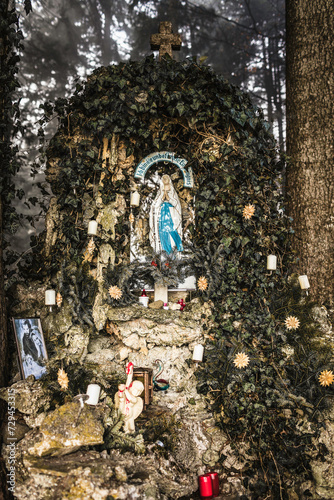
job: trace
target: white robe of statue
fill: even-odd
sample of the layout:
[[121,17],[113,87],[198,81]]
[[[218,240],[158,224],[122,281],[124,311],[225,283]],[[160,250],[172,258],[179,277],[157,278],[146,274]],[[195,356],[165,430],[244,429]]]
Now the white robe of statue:
[[172,183],[170,176],[164,174],[160,181],[160,187],[157,195],[151,206],[149,218],[150,233],[149,234],[150,243],[155,252],[159,253],[164,250],[167,254],[171,254],[176,246],[178,251],[183,251],[182,238],[182,214],[180,201]]

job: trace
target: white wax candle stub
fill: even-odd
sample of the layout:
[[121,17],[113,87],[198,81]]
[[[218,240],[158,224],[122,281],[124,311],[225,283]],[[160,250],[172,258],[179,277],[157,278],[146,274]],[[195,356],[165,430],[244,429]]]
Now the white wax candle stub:
[[88,234],[92,235],[96,235],[97,233],[97,225],[98,227],[97,221],[93,220],[90,220],[88,226]]
[[92,405],[97,405],[98,403],[101,389],[99,385],[97,384],[89,384],[87,388],[86,394],[90,397],[89,398],[86,402],[87,404]]
[[45,293],[45,305],[55,305],[56,303],[56,294],[55,290],[46,290]]
[[298,277],[301,289],[306,289],[310,288],[310,286],[307,275],[303,275]]
[[277,266],[277,257],[274,255],[268,255],[267,258],[267,270],[276,270]]
[[130,201],[130,205],[135,207],[139,206],[140,198],[140,193],[139,195],[138,191],[135,191],[131,193]]
[[194,346],[193,356],[192,360],[195,361],[202,361],[203,359],[204,350],[204,346],[200,344]]
[[139,299],[139,303],[141,303],[144,307],[148,307],[149,297],[147,296],[140,296]]

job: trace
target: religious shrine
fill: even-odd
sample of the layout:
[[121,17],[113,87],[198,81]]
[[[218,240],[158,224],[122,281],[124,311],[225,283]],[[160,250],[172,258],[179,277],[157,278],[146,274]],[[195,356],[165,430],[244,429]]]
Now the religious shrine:
[[[150,36],[151,48],[160,55],[96,69],[71,97],[45,106],[45,122],[57,115],[59,126],[46,148],[46,177],[52,194],[45,220],[45,230],[32,241],[32,249],[21,268],[23,279],[12,289],[13,349],[11,386],[0,390],[2,399],[16,393],[17,427],[16,455],[21,473],[16,476],[15,498],[174,499],[230,495],[257,500],[274,488],[278,466],[283,484],[290,473],[290,465],[302,461],[303,450],[299,446],[308,427],[299,425],[301,414],[308,419],[307,395],[295,381],[292,350],[298,351],[299,306],[294,313],[293,298],[298,294],[306,304],[307,276],[302,276],[303,288],[289,273],[289,221],[283,212],[279,179],[284,164],[263,115],[247,94],[195,60],[174,61],[172,52],[181,48],[181,38],[168,22],[160,22],[159,33]],[[286,482],[297,499],[304,472]],[[288,469],[280,462],[285,444],[292,451]],[[329,386],[331,370],[314,383]],[[314,469],[324,466],[315,458]]]

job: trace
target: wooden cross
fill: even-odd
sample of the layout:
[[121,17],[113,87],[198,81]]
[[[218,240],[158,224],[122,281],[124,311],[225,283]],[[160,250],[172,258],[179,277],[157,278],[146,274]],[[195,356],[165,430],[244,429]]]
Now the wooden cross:
[[181,46],[181,37],[177,34],[173,34],[172,29],[172,22],[160,22],[159,33],[151,35],[150,40],[151,50],[159,50],[159,62],[166,53],[171,57],[173,57],[172,50],[180,50]]

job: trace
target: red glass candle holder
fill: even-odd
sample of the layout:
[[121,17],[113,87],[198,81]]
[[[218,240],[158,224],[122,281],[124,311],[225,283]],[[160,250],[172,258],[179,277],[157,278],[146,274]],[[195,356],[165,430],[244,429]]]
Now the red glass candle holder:
[[219,495],[219,477],[217,472],[210,472],[206,474],[206,475],[211,477],[212,485],[213,497],[218,497]]
[[213,498],[213,494],[212,481],[211,476],[207,474],[205,474],[198,477],[199,487],[199,491],[201,499],[209,499]]

